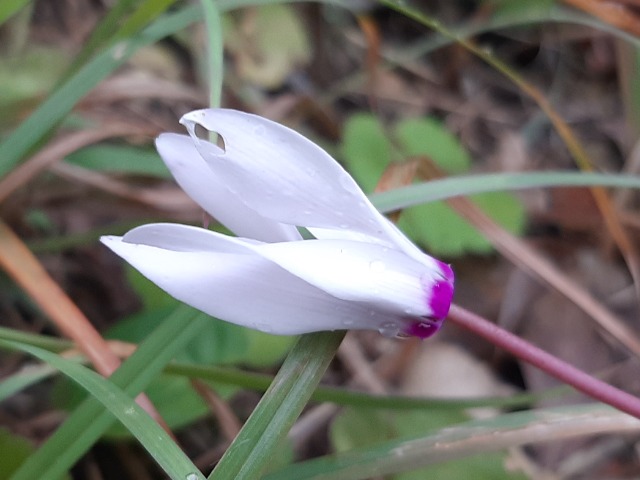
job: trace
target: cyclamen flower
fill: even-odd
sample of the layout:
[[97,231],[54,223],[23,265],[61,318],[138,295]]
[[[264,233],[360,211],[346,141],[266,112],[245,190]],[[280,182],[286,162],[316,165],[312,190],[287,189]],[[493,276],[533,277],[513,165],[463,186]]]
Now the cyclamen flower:
[[[226,321],[271,333],[287,335],[326,330],[351,329],[375,329],[386,335],[412,335],[425,338],[437,332],[448,312],[453,292],[453,273],[449,266],[423,253],[392,224],[376,210],[348,173],[325,151],[293,130],[258,116],[226,109],[207,109],[188,113],[181,120],[191,136],[169,133],[160,135],[156,142],[157,149],[181,188],[206,211],[239,236],[233,237],[197,227],[174,224],[149,224],[131,230],[122,237],[106,236],[101,241],[172,296],[210,315]],[[224,149],[195,135],[196,124],[222,135]],[[297,227],[303,227],[316,238],[304,241]]]

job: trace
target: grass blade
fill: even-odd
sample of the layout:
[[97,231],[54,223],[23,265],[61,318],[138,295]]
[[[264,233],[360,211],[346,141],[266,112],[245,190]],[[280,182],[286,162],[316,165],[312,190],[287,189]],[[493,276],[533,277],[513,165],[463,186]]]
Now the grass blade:
[[265,476],[263,480],[313,479],[318,480],[356,480],[392,474],[482,453],[499,451],[511,447],[548,441],[550,437],[556,440],[609,432],[640,431],[640,422],[632,417],[600,404],[585,405],[545,410],[535,410],[506,414],[491,419],[467,422],[416,438],[405,438],[379,444],[369,448],[317,459],[295,464]]
[[198,475],[199,471],[166,432],[137,404],[133,398],[111,382],[100,375],[79,364],[65,359],[58,355],[39,348],[15,342],[0,341],[0,346],[29,353],[59,370],[85,389],[115,416],[140,442],[169,476],[175,480],[183,480],[187,477],[204,480],[202,474]]
[[458,196],[463,196],[496,191],[511,191],[535,188],[596,186],[640,189],[640,178],[633,175],[559,171],[553,172],[546,171],[531,173],[497,173],[452,177],[425,182],[371,195],[370,199],[379,210],[385,213],[419,204],[452,198]]
[[[37,478],[57,479],[62,475],[95,443],[114,420],[110,413],[95,399],[89,398],[74,411],[67,420],[13,476],[11,480],[30,480]],[[132,396],[137,395],[159,374],[166,365],[186,344],[191,338],[199,333],[209,318],[186,307],[179,307],[161,323],[111,377],[110,381]]]
[[286,435],[306,404],[325,372],[344,336],[344,332],[322,332],[302,336],[289,354],[268,390],[238,435],[208,479],[212,480],[241,479],[248,480],[258,478],[264,470],[272,457],[275,450]]
[[112,72],[126,61],[139,49],[184,28],[198,19],[199,9],[195,7],[187,7],[180,11],[163,17],[135,37],[119,42],[98,55],[78,70],[79,71],[47,98],[45,102],[8,137],[0,145],[2,156],[0,160],[0,177],[4,176],[14,168],[26,154],[34,148],[71,110],[79,100]]

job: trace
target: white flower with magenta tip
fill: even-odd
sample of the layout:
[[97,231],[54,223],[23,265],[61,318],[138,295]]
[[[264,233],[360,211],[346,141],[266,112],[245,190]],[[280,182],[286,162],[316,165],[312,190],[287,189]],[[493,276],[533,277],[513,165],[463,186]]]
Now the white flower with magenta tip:
[[[404,334],[426,338],[437,331],[448,312],[453,292],[453,274],[449,266],[421,252],[390,222],[377,211],[347,172],[321,148],[293,130],[258,116],[225,109],[207,109],[188,113],[181,120],[191,135],[163,134],[156,141],[157,149],[178,183],[193,200],[239,237],[231,237],[202,228],[175,224],[150,224],[133,229],[122,237],[106,236],[101,241],[172,296],[210,315],[233,323],[276,334],[297,334],[315,331],[345,329],[375,329],[386,335]],[[222,135],[225,149],[195,136],[196,124]],[[305,227],[316,239],[303,240],[297,227]]]

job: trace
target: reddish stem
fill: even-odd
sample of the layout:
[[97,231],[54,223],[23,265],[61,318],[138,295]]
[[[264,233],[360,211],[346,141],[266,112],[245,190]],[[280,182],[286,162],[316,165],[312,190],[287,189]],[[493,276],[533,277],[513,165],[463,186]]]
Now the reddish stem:
[[521,359],[589,396],[612,406],[635,417],[640,419],[640,398],[634,396],[608,384],[580,370],[481,317],[457,305],[452,305],[448,318],[455,323],[473,332],[499,347],[511,353]]

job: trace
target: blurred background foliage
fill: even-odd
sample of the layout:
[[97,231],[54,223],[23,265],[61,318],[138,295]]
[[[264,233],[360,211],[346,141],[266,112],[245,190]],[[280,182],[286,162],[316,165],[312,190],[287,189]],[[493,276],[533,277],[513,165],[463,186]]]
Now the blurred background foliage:
[[[222,15],[221,50],[211,53],[201,4],[186,1],[102,0],[3,0],[0,13],[0,216],[78,307],[124,359],[140,344],[140,357],[132,357],[121,387],[139,381],[131,396],[143,389],[196,467],[209,472],[252,409],[295,339],[254,332],[216,319],[203,320],[139,276],[97,243],[100,234],[118,234],[147,221],[175,221],[225,230],[180,192],[153,148],[153,138],[163,131],[181,131],[177,119],[187,111],[208,105],[212,80],[208,74],[214,54],[223,59],[222,106],[258,113],[289,125],[322,145],[344,165],[368,194],[441,178],[492,172],[517,173],[583,169],[539,100],[544,99],[572,131],[596,171],[637,176],[640,123],[639,41],[640,5],[633,1],[478,0],[395,2],[344,1],[334,2],[214,1]],[[589,188],[558,188],[517,192],[496,191],[471,196],[467,207],[447,201],[416,205],[389,215],[419,246],[453,264],[457,277],[456,301],[590,372],[607,372],[607,380],[638,394],[638,359],[587,320],[589,315],[527,275],[537,267],[517,268],[486,229],[495,227],[516,242],[539,250],[566,274],[566,282],[581,288],[637,331],[637,302],[631,278],[640,222],[637,197],[632,191],[612,191],[607,199],[633,248],[619,253],[614,236]],[[293,461],[370,447],[390,440],[427,435],[480,416],[457,405],[424,404],[411,407],[391,395],[472,399],[492,416],[501,413],[487,397],[514,395],[514,403],[525,409],[519,393],[531,393],[525,408],[573,405],[585,398],[551,395],[558,383],[453,326],[447,326],[437,339],[425,343],[385,338],[372,332],[349,333],[325,379],[327,385],[368,393],[347,401],[332,389],[308,408],[269,468],[274,472]],[[23,464],[14,478],[138,479],[162,477],[159,469],[132,439],[130,426],[110,422],[75,383],[89,375],[65,376],[17,351],[0,352],[0,478],[7,478]],[[548,441],[535,448],[510,448],[405,473],[398,468],[384,478],[636,478],[640,475],[637,436],[616,434],[559,442],[550,430]],[[0,339],[65,354],[71,364],[86,363],[62,336],[60,322],[46,310],[59,299],[25,269],[22,277],[5,266],[32,261],[5,251],[0,262],[8,273],[0,278]],[[433,27],[447,26],[456,38],[449,38],[412,19],[412,7],[425,14]],[[466,38],[502,67],[489,64],[460,42]],[[509,416],[494,433],[497,440],[510,429]],[[365,478],[346,469],[333,478]],[[33,298],[29,285],[44,292],[44,299]],[[389,395],[384,408],[368,404]],[[391,447],[381,455],[391,459],[398,453]],[[476,206],[487,217],[468,215]]]

